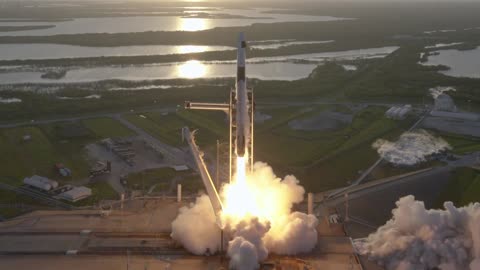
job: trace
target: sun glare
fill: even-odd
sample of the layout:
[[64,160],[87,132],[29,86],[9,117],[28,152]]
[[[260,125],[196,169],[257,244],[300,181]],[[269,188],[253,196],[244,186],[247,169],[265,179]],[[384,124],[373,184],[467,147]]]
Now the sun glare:
[[191,79],[198,78],[205,76],[207,69],[206,65],[205,65],[199,61],[195,60],[191,60],[182,64],[177,67],[177,72],[179,77]]
[[208,21],[206,19],[200,18],[181,18],[180,21],[180,27],[179,27],[181,31],[198,31],[207,29],[208,25]]
[[179,45],[181,46],[176,46],[177,48],[177,53],[181,54],[196,53],[205,52],[208,48],[208,46],[189,45]]

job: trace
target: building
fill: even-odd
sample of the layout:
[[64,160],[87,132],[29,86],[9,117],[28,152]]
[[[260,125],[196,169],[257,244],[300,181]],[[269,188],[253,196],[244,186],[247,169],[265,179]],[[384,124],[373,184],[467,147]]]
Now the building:
[[71,202],[75,202],[86,198],[92,195],[92,191],[91,189],[84,186],[80,186],[82,187],[75,187],[59,195],[61,198]]

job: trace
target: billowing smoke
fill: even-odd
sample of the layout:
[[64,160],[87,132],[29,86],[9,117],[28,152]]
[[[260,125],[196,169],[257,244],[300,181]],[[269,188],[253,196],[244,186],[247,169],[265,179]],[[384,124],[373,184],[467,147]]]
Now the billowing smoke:
[[218,251],[220,246],[220,230],[216,224],[216,217],[212,209],[209,197],[206,195],[202,195],[196,199],[196,202],[187,207],[182,207],[179,212],[179,214],[172,224],[172,230],[171,237],[175,240],[183,245],[189,251],[196,255],[203,255],[209,252],[214,253]]
[[439,96],[446,92],[452,91],[454,92],[457,90],[453,87],[443,87],[439,86],[437,87],[428,89],[433,98],[435,99]]
[[377,140],[372,146],[379,154],[385,160],[395,165],[400,165],[409,166],[426,161],[427,157],[451,148],[447,142],[441,138],[436,138],[424,130],[419,130],[417,131],[403,133],[397,141],[393,142],[382,139]]
[[465,207],[457,208],[450,201],[444,204],[445,210],[427,210],[423,202],[415,200],[414,196],[406,196],[397,201],[397,208],[392,211],[393,215],[392,219],[367,238],[354,241],[358,253],[367,256],[371,260],[375,261],[387,270],[420,269],[432,269],[436,267],[443,270],[480,270],[480,204],[476,203]]
[[[253,173],[248,175],[245,185],[240,187],[235,182],[224,185],[221,192],[224,209],[221,215],[221,220],[224,230],[224,235],[228,242],[228,249],[227,253],[230,258],[230,268],[244,270],[259,269],[259,263],[267,258],[269,253],[292,255],[311,251],[317,244],[317,233],[316,228],[318,221],[315,216],[291,211],[293,205],[302,202],[305,191],[294,176],[288,176],[283,179],[276,177],[271,167],[264,163],[258,162],[254,165]],[[218,251],[220,243],[220,234],[215,216],[208,197],[204,195],[197,199],[196,203],[181,209],[178,217],[172,224],[172,238],[183,245],[186,249],[195,254],[200,255],[204,254],[208,251],[212,253]]]

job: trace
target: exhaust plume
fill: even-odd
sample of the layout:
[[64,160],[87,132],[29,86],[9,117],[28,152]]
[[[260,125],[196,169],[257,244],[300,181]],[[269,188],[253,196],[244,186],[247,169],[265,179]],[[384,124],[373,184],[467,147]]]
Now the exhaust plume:
[[171,237],[175,240],[183,245],[187,250],[196,255],[205,255],[207,252],[214,253],[218,251],[220,247],[220,230],[216,224],[216,217],[213,211],[209,197],[206,195],[202,195],[196,199],[196,202],[187,207],[187,206],[180,208],[177,218],[173,221]]
[[393,142],[383,139],[379,139],[373,143],[372,147],[377,150],[378,154],[384,159],[390,163],[396,165],[411,166],[425,161],[430,156],[452,148],[447,142],[441,138],[436,138],[424,130],[419,130],[412,132],[406,132],[401,135],[397,142]]
[[[293,205],[302,202],[305,191],[294,176],[287,176],[283,179],[278,178],[273,172],[272,168],[264,163],[256,162],[252,173],[247,173],[243,180],[235,178],[233,182],[224,185],[221,192],[221,196],[224,206],[221,216],[225,238],[229,240],[227,253],[230,258],[230,268],[245,270],[259,269],[259,263],[267,258],[269,253],[292,255],[311,251],[317,244],[317,233],[316,228],[318,221],[315,216],[291,211]],[[197,199],[196,203],[181,209],[178,217],[172,224],[172,238],[183,245],[189,251],[198,255],[205,254],[207,247],[210,252],[218,251],[220,243],[220,234],[214,213],[207,196],[203,196]]]
[[392,211],[393,215],[392,219],[367,238],[353,241],[358,253],[366,256],[388,270],[426,269],[459,270],[480,270],[480,204],[476,203],[457,209],[452,202],[444,202],[444,210],[426,210],[423,202],[417,201],[412,195],[401,198],[396,202],[397,208]]

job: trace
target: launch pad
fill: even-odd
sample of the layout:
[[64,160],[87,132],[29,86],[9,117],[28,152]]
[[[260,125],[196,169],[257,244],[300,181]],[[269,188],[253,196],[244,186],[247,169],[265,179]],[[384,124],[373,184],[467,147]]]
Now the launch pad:
[[[27,269],[34,268],[39,270],[58,269],[83,270],[116,270],[120,269],[141,270],[151,269],[182,270],[210,270],[228,269],[228,260],[215,255],[207,256],[195,256],[176,244],[170,237],[170,225],[178,213],[178,209],[188,203],[178,203],[173,199],[157,200],[146,210],[137,206],[127,204],[124,210],[114,209],[109,216],[102,216],[98,210],[50,211],[36,211],[0,224],[0,265],[2,269]],[[295,257],[272,255],[262,264],[260,269],[267,270],[276,267],[283,269],[326,269],[345,270],[349,269],[360,270],[360,265],[355,261],[349,238],[344,236],[339,227],[330,227],[323,221],[318,228],[321,244],[310,253]]]

